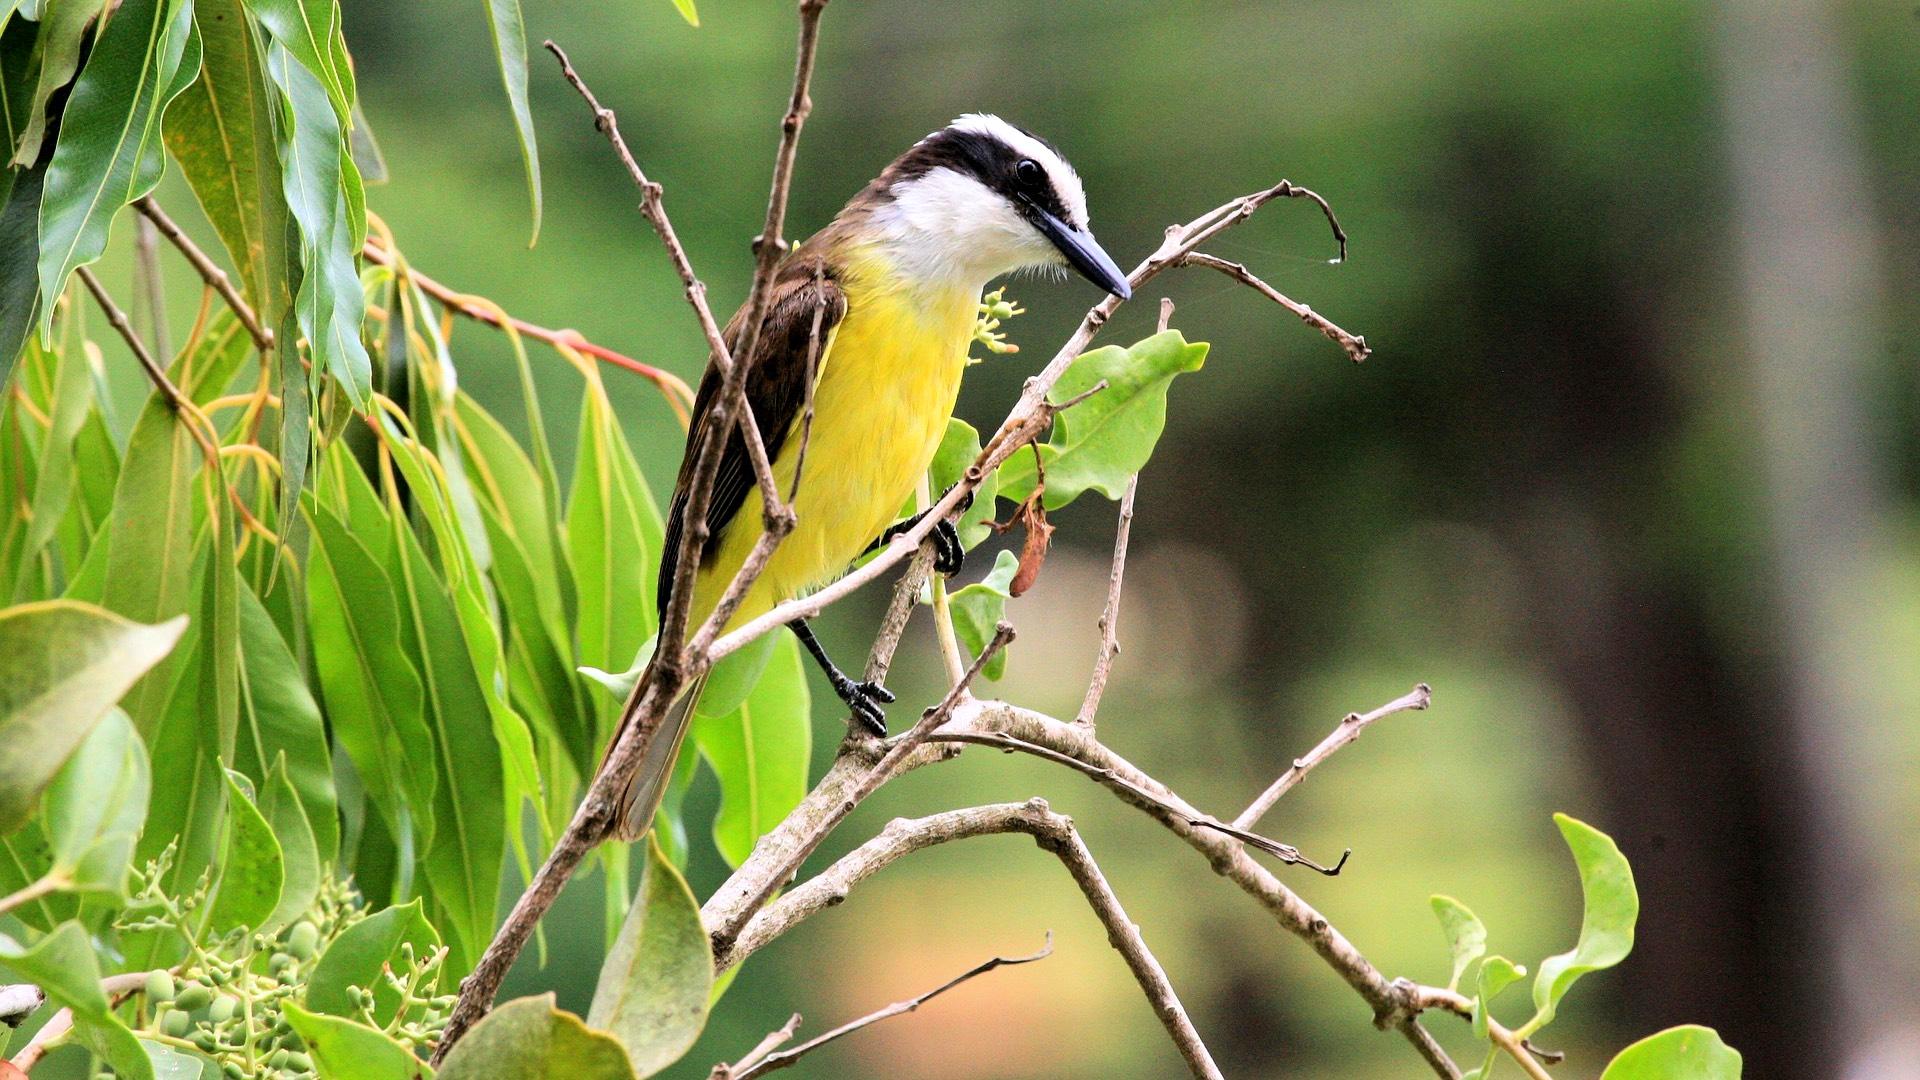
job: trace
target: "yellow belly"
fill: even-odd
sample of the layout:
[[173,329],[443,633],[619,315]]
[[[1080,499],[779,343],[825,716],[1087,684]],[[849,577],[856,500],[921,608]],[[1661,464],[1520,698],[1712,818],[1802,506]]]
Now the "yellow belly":
[[[916,489],[943,436],[956,399],[978,303],[978,290],[952,289],[935,295],[863,289],[859,273],[844,278],[848,310],[827,348],[815,394],[815,416],[795,505],[796,523],[734,618],[735,624],[835,579],[894,519]],[[716,558],[702,568],[696,587],[695,620],[705,618],[764,531],[757,490],[725,529]],[[772,464],[782,492],[789,491],[800,439],[796,426]]]

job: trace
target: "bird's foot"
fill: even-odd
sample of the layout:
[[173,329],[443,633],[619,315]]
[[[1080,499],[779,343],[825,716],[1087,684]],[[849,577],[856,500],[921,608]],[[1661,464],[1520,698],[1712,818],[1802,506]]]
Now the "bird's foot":
[[[956,527],[952,522],[944,519],[937,523],[931,534],[935,549],[933,569],[942,575],[950,577],[959,572],[964,564],[965,552]],[[915,527],[925,515],[923,511],[888,528],[878,542],[879,546],[888,543],[895,537]]]
[[836,671],[831,681],[836,693],[851,710],[855,718],[875,736],[884,738],[888,733],[882,706],[896,701],[896,696],[880,684],[872,681],[856,681]]

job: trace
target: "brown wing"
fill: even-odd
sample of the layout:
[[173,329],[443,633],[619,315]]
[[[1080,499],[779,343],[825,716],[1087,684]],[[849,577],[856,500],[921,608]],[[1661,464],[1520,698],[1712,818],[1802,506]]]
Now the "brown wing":
[[[819,258],[788,261],[777,271],[762,331],[753,356],[746,358],[745,394],[771,460],[776,459],[805,403],[808,347],[816,347],[815,371],[826,362],[826,338],[846,313],[846,298]],[[705,419],[721,386],[718,371],[709,363],[698,388],[689,435],[666,526],[656,597],[659,613],[667,607],[681,543],[689,483],[705,442]],[[744,440],[737,429],[728,432],[706,516],[708,536],[700,557],[703,564],[714,557],[726,529],[737,518],[756,485]],[[730,350],[737,348],[745,315],[744,307],[731,318],[723,334]],[[812,346],[816,312],[819,316],[818,344]]]

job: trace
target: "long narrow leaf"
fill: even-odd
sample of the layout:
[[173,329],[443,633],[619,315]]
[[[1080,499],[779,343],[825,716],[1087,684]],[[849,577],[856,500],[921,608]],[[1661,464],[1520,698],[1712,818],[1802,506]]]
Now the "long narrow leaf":
[[527,83],[527,43],[519,0],[488,0],[490,23],[495,50],[518,136],[532,204],[532,225],[530,245],[537,240],[540,228],[542,196],[537,142],[528,100]]

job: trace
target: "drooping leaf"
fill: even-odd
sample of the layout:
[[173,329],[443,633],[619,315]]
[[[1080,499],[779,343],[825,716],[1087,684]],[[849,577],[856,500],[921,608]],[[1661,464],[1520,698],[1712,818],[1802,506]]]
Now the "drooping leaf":
[[[400,616],[391,580],[362,543],[327,509],[312,510],[313,538],[308,567],[308,607],[318,681],[335,736],[365,785],[368,798],[383,817],[388,830],[410,855],[416,836],[422,843],[431,835],[437,778],[432,737],[426,728],[421,680],[402,645]],[[383,538],[384,528],[369,538]]]
[[423,960],[442,945],[439,936],[425,918],[422,901],[417,899],[381,911],[352,925],[331,942],[315,966],[306,985],[304,1003],[309,1010],[341,1017],[360,1016],[349,995],[348,986],[370,989],[375,993],[374,1017],[383,1024],[391,1021],[399,1005],[399,994],[381,977],[384,968],[402,969],[405,946]]
[[208,923],[217,933],[243,926],[252,929],[264,926],[279,904],[285,880],[285,863],[282,847],[249,791],[240,784],[244,777],[230,770],[226,775],[228,794],[228,830]]
[[[578,591],[578,664],[615,672],[625,670],[655,630],[654,579],[663,533],[658,511],[603,389],[597,381],[589,381],[583,401],[578,452],[566,520],[567,545]],[[621,704],[600,698],[594,743],[596,747],[609,738]]]
[[1523,1030],[1529,1035],[1550,1023],[1565,992],[1584,974],[1616,965],[1630,953],[1640,906],[1629,863],[1611,838],[1590,826],[1567,815],[1557,813],[1553,816],[1572,854],[1581,879],[1584,911],[1581,931],[1574,949],[1542,960],[1532,991],[1536,1014]]
[[[194,557],[195,475],[201,455],[182,419],[156,397],[150,398],[135,424],[116,486],[105,544],[104,576],[101,589],[102,606],[139,622],[159,622],[191,610]],[[123,705],[152,748],[158,745],[152,735],[178,663],[167,663],[138,684]]]
[[153,1071],[147,1056],[130,1030],[113,1014],[100,982],[102,978],[94,947],[85,928],[78,922],[67,922],[29,949],[22,949],[0,934],[0,968],[17,972],[22,980],[40,985],[52,1002],[71,1011],[75,1036],[79,1042],[101,1058],[124,1080],[153,1080]]
[[102,0],[47,0],[41,13],[38,46],[40,64],[33,93],[24,110],[24,123],[14,145],[13,165],[30,166],[39,158],[48,122],[47,107],[53,94],[71,81],[79,66],[83,39],[89,23],[101,12]]
[[[1204,343],[1188,343],[1180,333],[1170,329],[1125,348],[1112,346],[1086,353],[1075,359],[1047,396],[1054,404],[1064,403],[1106,381],[1106,387],[1055,418],[1053,435],[1041,448],[1046,480],[1045,508],[1051,510],[1067,504],[1087,489],[1098,490],[1113,500],[1120,498],[1128,478],[1145,466],[1165,425],[1167,391],[1175,376],[1201,368],[1209,347]],[[999,496],[1017,503],[1031,493],[1036,479],[1032,452],[1023,450],[1009,458],[999,469]]]
[[682,877],[650,840],[639,896],[602,968],[587,1023],[618,1035],[638,1075],[651,1075],[682,1057],[704,1028],[714,973],[709,941],[700,919],[699,905]]
[[544,1080],[563,1076],[575,1080],[634,1080],[636,1074],[616,1038],[588,1027],[575,1015],[556,1009],[553,994],[517,999],[495,1008],[452,1048],[438,1074],[440,1080]]
[[323,871],[319,849],[298,793],[290,781],[285,756],[276,759],[264,783],[258,786],[258,807],[279,845],[283,862],[283,881],[278,902],[271,913],[255,929],[258,933],[272,935],[289,926],[311,909],[320,891]]
[[74,268],[96,261],[105,248],[112,219],[121,208],[154,188],[165,164],[160,147],[161,118],[168,102],[199,74],[200,50],[189,0],[125,0],[101,33],[68,99],[40,207],[38,277],[42,298],[40,321],[43,334],[52,320],[51,298],[59,295]]
[[86,351],[75,342],[68,342],[49,357],[54,366],[52,399],[47,410],[51,423],[45,437],[31,512],[31,521],[24,538],[24,544],[17,557],[23,562],[33,559],[53,536],[62,521],[77,477],[74,462],[74,443],[89,413],[93,392]]
[[1526,968],[1512,963],[1502,956],[1489,956],[1482,962],[1477,977],[1477,994],[1474,1000],[1472,1019],[1473,1030],[1476,1038],[1487,1039],[1489,1031],[1490,1006],[1500,994],[1526,976]]
[[722,802],[713,824],[714,844],[731,867],[741,864],[757,840],[795,808],[807,790],[811,729],[810,698],[797,638],[784,634],[768,636],[778,641],[769,665],[746,700],[733,712],[721,717],[697,716],[690,736],[719,779]]
[[53,874],[65,880],[68,889],[123,895],[129,863],[146,816],[151,780],[148,755],[128,717],[114,708],[68,761],[47,791],[44,814],[54,859]]
[[[978,656],[992,640],[999,622],[1004,618],[1012,580],[1019,569],[1019,558],[1010,551],[1001,551],[996,558],[995,565],[985,578],[953,592],[949,599],[955,632],[960,642],[974,656]],[[984,666],[981,673],[986,679],[997,680],[1005,673],[1006,655],[1004,650]]]
[[0,386],[6,382],[16,357],[33,327],[38,304],[38,285],[39,218],[47,166],[43,164],[15,172],[5,198],[0,200]]
[[1742,1055],[1724,1043],[1714,1029],[1696,1025],[1684,1025],[1667,1029],[1631,1044],[1614,1057],[1601,1076],[1601,1080],[1740,1080],[1743,1068]]
[[304,811],[320,863],[332,863],[337,857],[339,842],[336,793],[331,758],[321,714],[301,670],[268,612],[249,588],[240,595],[241,637],[240,693],[241,719],[235,758],[236,767],[265,789],[275,761],[284,758],[286,777]]
[[90,605],[61,600],[20,605],[0,611],[0,836],[15,830],[27,819],[40,795],[68,759],[132,683],[171,651],[187,625],[184,616],[156,626],[140,625]]
[[431,1080],[434,1071],[404,1046],[383,1032],[349,1019],[308,1011],[288,1002],[282,1007],[284,1017],[305,1045],[320,1080]]
[[[929,469],[931,490],[937,497],[963,478],[966,470],[978,457],[982,449],[978,430],[956,417],[948,419],[948,427]],[[970,551],[991,533],[987,523],[993,520],[999,475],[998,471],[986,474],[975,492],[973,502],[956,523],[962,546]]]
[[[354,237],[364,230],[364,206],[354,213],[360,189],[359,175],[344,147],[342,122],[315,73],[292,56],[277,37],[266,53],[266,72],[279,91],[281,119],[278,144],[286,204],[300,234],[302,275],[294,304],[300,327],[313,353],[315,364],[337,378],[355,404],[364,409],[371,407],[372,365],[359,333],[366,309],[356,263],[359,247]],[[255,3],[265,22],[265,9],[276,4]]]
[[1487,946],[1487,932],[1483,923],[1463,904],[1449,896],[1435,895],[1430,898],[1430,903],[1448,941],[1451,960],[1451,974],[1446,987],[1450,990],[1457,989],[1461,978],[1473,961],[1486,954]]
[[337,63],[333,42],[338,15],[337,0],[247,0],[248,7],[253,11],[275,44],[315,78],[335,112],[337,123],[343,127],[348,122],[354,99],[351,67]]
[[541,185],[537,143],[528,101],[527,82],[527,43],[519,0],[488,0],[492,38],[518,136],[529,187],[533,216],[531,245],[538,237],[541,219]]
[[287,215],[275,138],[269,88],[243,0],[195,0],[195,16],[205,50],[204,74],[175,100],[167,116],[166,145],[237,269],[240,289],[269,328],[275,326],[291,297],[285,274]]

